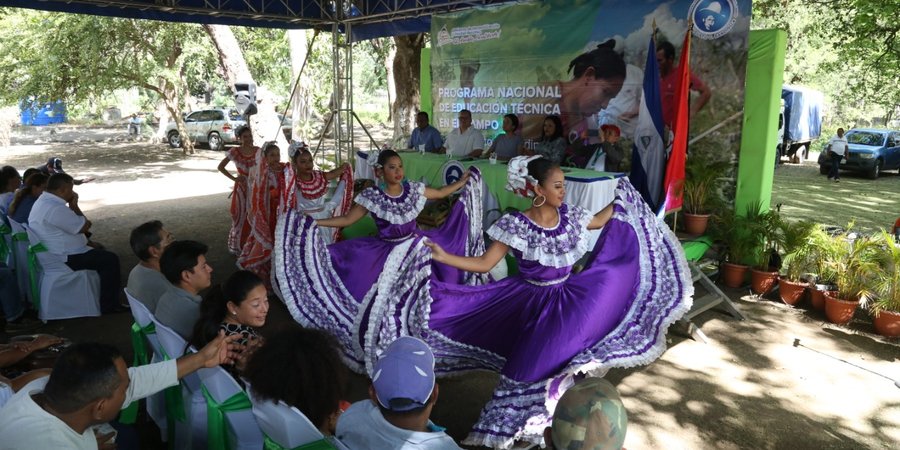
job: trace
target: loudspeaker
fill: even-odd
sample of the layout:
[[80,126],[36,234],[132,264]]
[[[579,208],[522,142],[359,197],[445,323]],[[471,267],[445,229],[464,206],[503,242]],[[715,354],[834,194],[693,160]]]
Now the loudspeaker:
[[235,83],[235,106],[239,113],[244,116],[249,116],[254,114],[257,112],[256,101],[256,85],[252,82],[241,82],[239,83]]

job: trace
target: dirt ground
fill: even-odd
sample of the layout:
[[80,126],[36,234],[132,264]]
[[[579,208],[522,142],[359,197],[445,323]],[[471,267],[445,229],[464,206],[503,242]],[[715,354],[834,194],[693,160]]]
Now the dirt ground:
[[[770,299],[755,298],[746,289],[725,290],[747,318],[740,322],[715,309],[694,319],[709,339],[709,343],[697,342],[674,330],[669,332],[669,348],[660,359],[646,367],[611,371],[606,377],[617,386],[628,410],[630,422],[625,446],[630,449],[655,449],[824,448],[828,449],[895,448],[900,439],[900,385],[893,380],[900,380],[900,342],[874,336],[867,313],[861,311],[847,328],[824,324],[824,314],[804,306],[794,309]],[[11,148],[0,149],[0,164],[10,164],[20,169],[44,163],[49,156],[62,157],[66,171],[78,177],[95,176],[97,181],[78,187],[84,213],[93,221],[95,237],[121,257],[123,280],[136,261],[127,244],[129,230],[146,220],[161,219],[177,238],[191,238],[209,244],[214,283],[223,280],[236,268],[224,245],[230,220],[228,213],[230,182],[214,170],[223,154],[203,149],[189,158],[163,145],[126,142],[124,130],[111,130],[68,131],[50,135],[44,130],[17,131]],[[498,377],[484,373],[441,381],[441,396],[432,418],[458,440],[463,438],[489,397]],[[49,322],[41,330],[80,341],[94,340],[115,344],[130,358],[130,314]],[[891,174],[874,184],[888,202],[857,207],[856,183],[872,182],[845,176],[840,188],[860,211],[885,207],[885,217],[899,210],[900,177]],[[805,177],[808,186],[824,185],[813,165],[780,167],[776,174],[775,198],[779,198],[783,179]],[[292,320],[282,304],[274,302],[266,332]],[[348,387],[349,401],[365,397],[366,379],[354,375]],[[796,206],[785,201],[785,215],[804,208],[812,212],[829,208],[826,195],[817,203]],[[148,424],[141,425],[148,449],[160,446]],[[876,214],[871,224],[885,222]]]

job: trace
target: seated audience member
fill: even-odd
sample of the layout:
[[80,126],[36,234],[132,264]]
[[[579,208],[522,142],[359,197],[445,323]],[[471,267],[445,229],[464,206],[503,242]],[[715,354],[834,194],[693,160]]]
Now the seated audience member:
[[131,231],[129,242],[133,251],[140,260],[138,264],[133,268],[129,274],[126,288],[130,294],[146,306],[151,313],[155,313],[159,298],[173,286],[160,271],[160,258],[163,252],[174,240],[172,234],[165,229],[160,221],[154,220],[140,225]]
[[424,111],[420,111],[416,116],[416,127],[412,132],[408,147],[410,149],[418,150],[422,149],[426,152],[437,152],[441,147],[443,142],[439,131],[434,127],[429,124],[429,118],[428,113]]
[[6,322],[4,329],[6,333],[15,333],[25,331],[39,327],[41,322],[24,316],[25,310],[25,304],[19,288],[17,279],[12,269],[3,262],[0,262],[0,312],[2,312]]
[[37,199],[44,191],[47,185],[48,176],[41,173],[34,173],[25,178],[24,186],[16,192],[12,201],[9,207],[8,214],[13,220],[19,223],[27,223],[32,208]]
[[120,279],[120,263],[117,255],[101,248],[92,248],[85,233],[91,228],[91,222],[85,218],[78,205],[78,196],[73,189],[73,180],[68,174],[53,174],[48,181],[46,190],[35,202],[28,220],[30,229],[41,241],[50,253],[66,256],[66,264],[73,270],[97,270],[101,285],[100,302],[102,313],[120,312],[126,309],[118,302],[121,288]]
[[601,449],[605,450],[622,449],[627,429],[627,413],[617,391],[608,381],[598,378],[588,378],[578,382],[566,391],[560,399],[554,412],[551,426],[546,428],[544,434],[544,442],[548,450],[588,450]]
[[504,116],[502,128],[505,133],[496,137],[492,143],[489,149],[484,156],[489,158],[492,153],[495,154],[497,159],[503,161],[507,161],[513,157],[522,155],[524,151],[524,142],[521,136],[516,133],[519,127],[519,122],[518,117],[514,114],[508,114]]
[[426,343],[416,338],[405,336],[399,338],[388,347],[375,364],[369,391],[370,400],[359,401],[350,406],[338,419],[336,437],[350,449],[377,449],[400,448],[433,449],[457,449],[461,448],[443,430],[430,422],[429,417],[438,397],[438,386],[435,381],[433,353]]
[[5,223],[8,213],[8,209],[13,199],[15,192],[20,186],[22,179],[17,170],[11,166],[3,166],[0,170],[0,218],[2,218],[2,222]]
[[191,353],[180,358],[128,369],[120,352],[114,347],[105,344],[91,343],[76,344],[62,353],[57,360],[49,377],[32,382],[12,397],[0,413],[0,448],[9,449],[97,449],[99,444],[109,449],[110,442],[99,442],[93,431],[92,426],[108,422],[116,418],[123,406],[177,384],[179,379],[203,367],[212,367],[230,361],[229,342],[234,339],[220,336],[197,353]]
[[[49,176],[54,174],[61,173],[66,173],[62,167],[62,160],[58,157],[51,157],[45,165],[39,167],[37,170]],[[94,177],[86,177],[88,178],[77,179],[73,179],[73,183],[76,185],[80,185],[94,180]]]
[[[244,379],[249,383],[255,397],[275,402],[280,401],[299,410],[326,436],[333,435],[340,412],[340,405],[346,380],[346,370],[341,358],[337,341],[330,335],[320,330],[304,328],[294,325],[271,336],[250,358],[243,373]],[[285,382],[285,374],[290,374],[290,382]]]
[[470,110],[461,110],[458,115],[459,127],[452,130],[448,135],[443,145],[440,150],[440,153],[447,153],[453,156],[462,157],[479,157],[483,151],[484,143],[484,139],[482,134],[479,130],[472,126],[472,116]]
[[190,339],[193,333],[194,326],[200,317],[200,306],[202,299],[198,292],[209,287],[211,283],[211,273],[213,269],[207,264],[206,255],[209,247],[197,241],[185,240],[172,242],[160,256],[160,270],[165,277],[173,286],[160,297],[154,314],[159,322],[173,329],[186,340]]
[[222,330],[226,336],[239,335],[235,342],[239,345],[240,356],[235,366],[225,367],[234,375],[238,375],[253,352],[262,341],[256,330],[264,326],[269,308],[266,287],[262,279],[252,272],[245,270],[239,270],[231,275],[223,284],[212,289],[200,303],[200,317],[194,328],[191,343],[197,347],[201,347],[211,340]]

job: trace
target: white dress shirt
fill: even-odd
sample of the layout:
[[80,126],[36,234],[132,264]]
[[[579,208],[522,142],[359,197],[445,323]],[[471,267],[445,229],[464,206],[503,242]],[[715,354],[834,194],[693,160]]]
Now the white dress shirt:
[[87,244],[87,237],[80,232],[86,221],[84,217],[78,215],[68,207],[66,201],[60,197],[50,192],[46,192],[35,201],[28,219],[28,227],[40,240],[47,248],[50,253],[62,255],[82,254],[92,250]]

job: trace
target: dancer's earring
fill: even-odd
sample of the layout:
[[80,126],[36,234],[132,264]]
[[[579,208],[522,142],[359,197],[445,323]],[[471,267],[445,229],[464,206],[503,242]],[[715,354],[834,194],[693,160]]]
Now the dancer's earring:
[[536,208],[543,206],[546,201],[546,197],[544,195],[540,195],[535,197],[534,197],[532,201],[532,206]]

